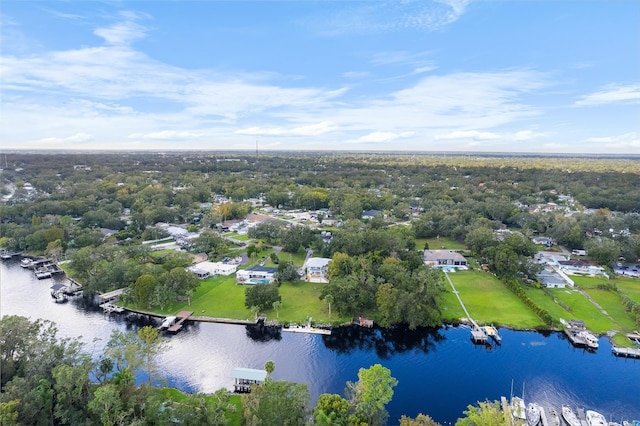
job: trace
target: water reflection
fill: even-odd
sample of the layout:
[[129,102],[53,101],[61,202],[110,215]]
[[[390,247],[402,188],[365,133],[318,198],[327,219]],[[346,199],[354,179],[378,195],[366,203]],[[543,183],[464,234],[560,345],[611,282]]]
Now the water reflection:
[[379,358],[388,359],[398,354],[413,351],[417,351],[426,354],[435,348],[437,344],[447,339],[437,328],[418,328],[411,330],[405,325],[385,329],[375,328],[370,329],[357,326],[341,327],[333,330],[331,335],[322,337],[324,343],[327,348],[342,354],[348,354],[354,351],[374,351]]
[[276,327],[260,325],[245,325],[245,333],[248,338],[255,342],[264,343],[272,341],[278,341],[282,340],[282,330],[280,327]]

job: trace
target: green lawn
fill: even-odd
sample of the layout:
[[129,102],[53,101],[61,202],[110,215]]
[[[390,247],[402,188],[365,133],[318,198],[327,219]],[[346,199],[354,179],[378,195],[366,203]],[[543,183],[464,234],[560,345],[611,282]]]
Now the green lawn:
[[424,249],[425,242],[428,242],[430,250],[440,250],[444,245],[444,249],[459,250],[464,250],[468,248],[465,245],[465,244],[452,239],[442,237],[438,239],[434,238],[422,239],[416,239],[416,248],[420,250]]
[[233,239],[239,241],[246,241],[250,240],[250,236],[249,238],[248,234],[239,234],[236,232],[229,232],[222,235]]
[[[486,324],[506,325],[526,329],[540,327],[545,324],[529,309],[507,288],[494,276],[488,273],[480,271],[458,271],[449,275],[472,318],[479,323]],[[464,313],[448,282],[445,280],[447,291],[443,298],[441,306],[445,319],[456,319],[464,317]]]
[[615,284],[619,289],[621,293],[634,299],[640,301],[640,280],[628,279],[615,279],[609,280],[605,277],[601,276],[594,277],[580,276],[572,276],[572,278],[577,285],[588,293],[590,297],[604,309],[613,319],[615,325],[612,329],[629,332],[636,328],[634,321],[628,313],[624,309],[621,303],[620,295],[612,291],[597,288],[599,284]]
[[598,276],[594,277],[590,276],[570,275],[569,277],[573,280],[575,284],[584,289],[591,288],[596,288],[600,284],[607,284],[613,282],[602,276]]
[[555,298],[571,308],[571,312],[560,318],[569,319],[579,319],[585,322],[587,328],[597,333],[604,333],[610,330],[617,329],[618,327],[615,322],[605,315],[581,293],[575,289],[568,288],[562,289],[549,289],[551,293]]
[[621,293],[625,295],[630,298],[636,302],[640,303],[640,279],[628,278],[618,278],[614,280],[616,285]]
[[[190,305],[186,302],[173,304],[162,313],[173,313],[182,310],[194,311],[196,316],[207,316],[217,318],[224,318],[252,320],[255,316],[244,306],[246,286],[236,285],[234,276],[214,277],[204,280],[193,296]],[[328,314],[328,306],[319,297],[323,284],[300,281],[294,284],[290,283],[283,283],[279,288],[282,299],[282,305],[277,318],[281,323],[289,322],[300,323],[306,322],[310,315],[315,323],[344,322],[348,320],[339,316],[336,312],[332,312],[332,318]],[[266,315],[268,319],[276,319],[276,310],[271,309],[262,313]]]
[[152,252],[150,255],[155,258],[160,257],[166,255],[175,251],[175,248],[171,248],[173,249],[168,249],[156,251]]

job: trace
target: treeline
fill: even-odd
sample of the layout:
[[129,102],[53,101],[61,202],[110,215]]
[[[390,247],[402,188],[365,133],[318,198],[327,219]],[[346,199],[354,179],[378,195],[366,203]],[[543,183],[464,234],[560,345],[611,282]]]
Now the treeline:
[[[209,227],[222,219],[238,218],[248,211],[247,199],[260,197],[271,206],[312,210],[327,208],[340,220],[360,219],[362,210],[382,210],[390,220],[407,220],[417,212],[424,213],[415,227],[417,238],[445,235],[462,241],[470,224],[479,217],[504,225],[521,228],[527,233],[547,234],[570,248],[583,248],[596,231],[611,239],[610,228],[617,232],[627,229],[633,234],[640,230],[640,177],[636,162],[619,160],[531,158],[448,158],[412,155],[265,154],[258,158],[244,154],[181,153],[168,155],[130,153],[119,154],[71,155],[8,154],[9,166],[2,171],[2,182],[13,187],[14,193],[7,203],[0,205],[0,235],[6,239],[1,244],[8,249],[43,253],[52,242],[64,251],[101,243],[97,228],[115,229],[118,240],[151,239],[149,227],[158,222],[183,223],[198,219],[198,225]],[[567,218],[562,211],[529,213],[536,204],[554,202],[563,207],[568,201],[558,197],[562,194],[573,196],[577,208],[599,208],[598,214],[578,214]],[[615,235],[621,256],[630,259],[640,251],[639,243],[626,244],[627,235]],[[233,205],[215,210],[210,207],[216,193],[234,201]],[[36,190],[25,190],[25,182],[31,183]],[[1,189],[8,195],[8,186]]]

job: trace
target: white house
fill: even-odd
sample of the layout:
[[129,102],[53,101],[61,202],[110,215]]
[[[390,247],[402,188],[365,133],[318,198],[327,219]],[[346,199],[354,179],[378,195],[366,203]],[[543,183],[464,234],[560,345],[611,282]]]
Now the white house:
[[236,282],[239,284],[253,285],[258,284],[267,284],[271,283],[275,281],[275,273],[277,272],[277,268],[266,267],[262,266],[253,266],[242,270],[238,270],[236,273]]
[[328,265],[331,260],[330,258],[308,258],[304,266],[306,274],[306,281],[309,282],[324,283],[328,283],[329,281],[326,276]]
[[199,275],[201,275],[198,271],[206,271],[210,275],[223,275],[227,276],[232,274],[236,272],[237,268],[237,264],[234,264],[218,262],[205,261],[195,264],[187,269]]

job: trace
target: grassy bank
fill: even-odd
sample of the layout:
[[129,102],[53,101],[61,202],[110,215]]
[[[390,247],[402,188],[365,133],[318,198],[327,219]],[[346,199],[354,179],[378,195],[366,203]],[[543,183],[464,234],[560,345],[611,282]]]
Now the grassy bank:
[[[545,324],[529,309],[499,280],[491,274],[480,271],[460,271],[454,273],[450,273],[449,276],[472,318],[479,323],[486,324],[506,325],[515,328],[528,329],[541,327]],[[457,320],[465,315],[456,297],[445,278],[445,283],[447,290],[442,300],[442,311],[446,321]]]
[[[189,310],[194,311],[196,315],[219,318],[245,319],[250,320],[254,318],[254,314],[244,306],[246,286],[237,285],[233,276],[226,277],[212,277],[202,281],[201,285],[193,295],[190,306],[187,302],[176,303],[166,308],[163,313],[168,314],[183,310]],[[311,316],[315,323],[344,323],[350,318],[341,317],[334,311],[329,318],[327,304],[319,299],[322,288],[322,284],[299,281],[295,283],[283,283],[279,289],[282,299],[282,305],[278,313],[272,309],[262,313],[267,316],[268,320],[276,319],[282,323],[305,323]]]

